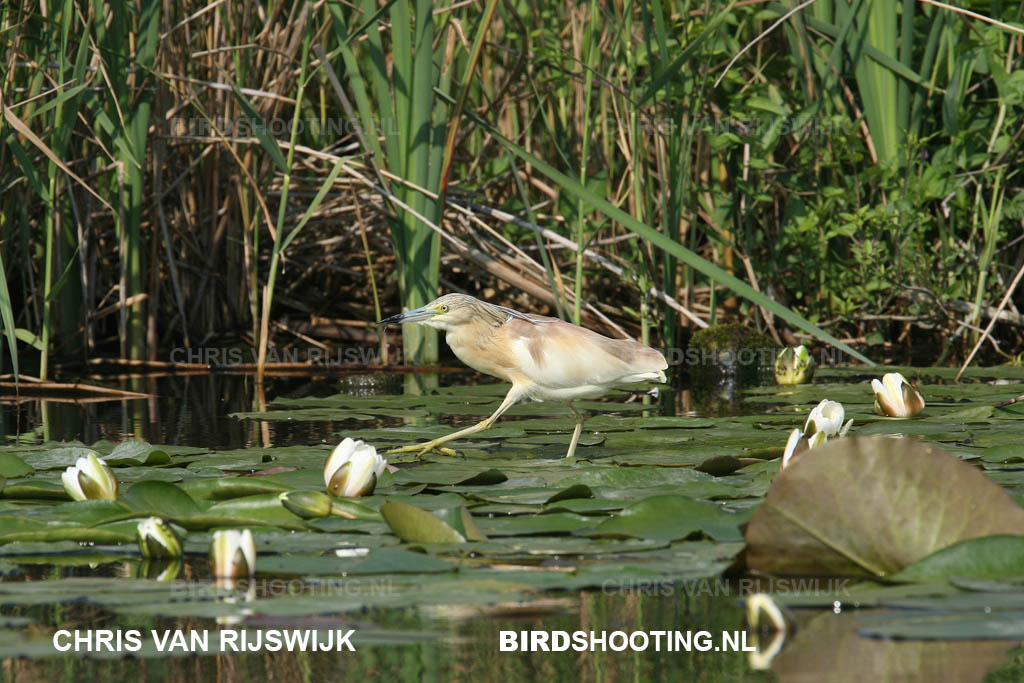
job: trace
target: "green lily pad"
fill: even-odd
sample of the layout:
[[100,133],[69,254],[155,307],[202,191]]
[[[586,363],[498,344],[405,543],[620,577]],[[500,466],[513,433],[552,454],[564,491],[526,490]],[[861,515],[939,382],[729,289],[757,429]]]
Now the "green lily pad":
[[489,537],[496,536],[523,536],[535,534],[551,535],[556,534],[566,534],[579,530],[593,527],[595,522],[593,518],[582,515],[570,513],[550,513],[552,514],[511,516],[480,519],[480,526]]
[[166,464],[172,461],[169,454],[161,448],[140,440],[127,440],[117,445],[104,459],[106,463],[112,467],[116,466],[141,465],[153,466]]
[[586,499],[593,498],[594,494],[590,487],[581,484],[577,484],[566,488],[554,494],[543,502],[548,505],[561,501],[575,499]]
[[371,548],[364,553],[355,553],[347,554],[343,549],[342,556],[332,555],[317,556],[299,555],[285,555],[259,558],[259,573],[272,573],[355,576],[381,574],[400,574],[417,573],[428,574],[454,571],[455,563],[426,554],[395,547]]
[[703,532],[717,540],[738,540],[742,538],[737,526],[746,518],[725,511],[717,504],[701,502],[680,496],[656,496],[639,501],[625,508],[618,514],[603,522],[587,535],[643,538],[662,541],[673,541],[683,539],[697,532]]
[[396,535],[404,541],[411,542],[440,543],[466,543],[467,537],[448,523],[430,512],[404,503],[388,502],[381,506],[380,512],[389,526]]
[[986,578],[991,579],[1024,575],[1024,536],[992,535],[959,542],[936,551],[890,577],[889,580],[899,582],[916,582],[954,577]]
[[26,453],[22,459],[36,470],[64,469],[75,464],[79,458],[87,457],[92,449],[84,447],[72,446],[52,449],[42,452]]
[[424,484],[439,485],[495,485],[507,481],[508,476],[498,469],[492,468],[481,471],[476,467],[469,465],[426,464],[417,467],[403,468],[394,474],[394,485]]
[[611,512],[620,510],[624,507],[626,503],[620,500],[610,500],[601,498],[581,499],[576,499],[562,500],[545,506],[544,512],[574,512],[580,514],[598,514]]
[[468,510],[465,506],[458,506],[458,507],[436,510],[432,511],[436,517],[454,529],[469,541],[480,541],[487,540],[487,536],[483,532],[476,523]]
[[697,471],[706,473],[718,477],[728,475],[742,468],[745,463],[739,458],[729,455],[723,455],[719,456],[714,456],[705,460],[694,468]]
[[180,487],[171,483],[160,481],[143,481],[134,484],[126,489],[120,500],[133,510],[142,513],[170,518],[181,518],[197,515],[203,512],[202,508]]
[[986,448],[981,457],[982,461],[997,463],[1015,463],[1024,462],[1024,443],[1005,443]]
[[259,520],[267,524],[278,525],[287,528],[305,528],[302,518],[289,511],[281,502],[279,493],[264,493],[227,500],[216,503],[205,510],[204,515],[251,520]]
[[935,415],[929,415],[923,419],[931,421],[938,421],[950,423],[968,424],[985,423],[989,422],[994,412],[994,408],[991,406],[973,406]]
[[130,534],[118,529],[110,529],[102,527],[87,527],[76,523],[55,521],[49,523],[31,519],[12,517],[2,517],[0,521],[0,543],[8,543],[16,541],[28,542],[45,541],[72,541],[102,543],[122,543],[135,541],[134,525]]
[[61,483],[35,477],[25,477],[9,483],[0,491],[0,497],[11,499],[67,500],[71,497],[65,491]]
[[71,522],[86,526],[91,526],[134,517],[138,515],[126,505],[119,501],[103,500],[87,500],[36,508],[24,512],[28,516],[46,521]]
[[12,453],[4,453],[0,452],[0,475],[8,479],[23,477],[33,472],[34,468],[28,464],[18,456]]

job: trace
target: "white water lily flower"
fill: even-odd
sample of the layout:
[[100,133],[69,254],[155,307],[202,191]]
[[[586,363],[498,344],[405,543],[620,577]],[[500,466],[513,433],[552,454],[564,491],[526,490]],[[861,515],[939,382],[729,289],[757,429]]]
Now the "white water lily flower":
[[925,406],[925,401],[919,392],[899,373],[888,373],[883,376],[882,381],[873,378],[871,384],[875,397],[874,407],[877,414],[884,416],[904,418],[918,416]]
[[807,348],[802,345],[795,347],[786,347],[778,355],[773,366],[774,377],[779,385],[795,385],[810,382],[814,373],[814,360]]
[[373,492],[379,477],[387,466],[386,460],[376,452],[374,447],[359,440],[345,438],[333,451],[327,460],[324,469],[324,481],[329,492],[340,497],[355,497],[367,495]]
[[852,419],[844,423],[845,411],[841,403],[824,399],[809,413],[803,429],[808,438],[821,431],[828,437],[845,436],[852,424]]
[[221,578],[237,578],[253,576],[255,574],[256,554],[253,536],[249,529],[228,529],[214,532],[210,550],[210,557],[214,576]]
[[118,482],[110,467],[94,452],[90,451],[87,456],[79,458],[74,466],[70,466],[62,475],[62,481],[66,492],[76,501],[95,499],[115,500],[117,496]]
[[138,522],[137,527],[137,538],[142,556],[149,558],[176,558],[182,556],[182,547],[181,542],[176,533],[165,520],[157,517],[150,517]]
[[803,432],[798,428],[794,428],[790,434],[786,444],[780,467],[780,471],[788,465],[791,459],[795,456],[803,438]]
[[799,428],[795,428],[789,435],[780,466],[780,472],[787,466],[794,457],[802,453],[826,442],[827,438],[825,432],[819,431],[805,439],[804,434]]

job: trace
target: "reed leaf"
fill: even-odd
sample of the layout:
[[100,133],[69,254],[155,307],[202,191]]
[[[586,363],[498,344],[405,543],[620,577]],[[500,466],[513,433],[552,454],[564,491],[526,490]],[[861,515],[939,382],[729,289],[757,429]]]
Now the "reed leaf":
[[12,365],[12,371],[17,384],[19,373],[19,367],[13,308],[8,288],[6,275],[7,271],[4,265],[2,249],[0,249],[0,321],[2,321],[7,346]]
[[874,365],[873,361],[796,313],[776,302],[692,251],[673,241],[660,232],[642,223],[601,197],[597,196],[574,179],[562,173],[502,135],[498,130],[474,114],[469,115],[480,126],[484,128],[508,150],[535,168],[573,196],[584,201],[592,207],[686,264],[755,304],[761,306],[791,324],[832,345],[864,363]]

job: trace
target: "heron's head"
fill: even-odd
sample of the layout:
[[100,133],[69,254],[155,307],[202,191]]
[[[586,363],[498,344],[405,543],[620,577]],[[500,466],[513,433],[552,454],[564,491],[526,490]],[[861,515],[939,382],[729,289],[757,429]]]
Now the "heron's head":
[[423,324],[446,331],[450,331],[462,325],[470,323],[487,314],[486,310],[487,304],[467,295],[452,293],[440,297],[422,307],[378,321],[377,325],[384,325],[402,323],[418,323]]

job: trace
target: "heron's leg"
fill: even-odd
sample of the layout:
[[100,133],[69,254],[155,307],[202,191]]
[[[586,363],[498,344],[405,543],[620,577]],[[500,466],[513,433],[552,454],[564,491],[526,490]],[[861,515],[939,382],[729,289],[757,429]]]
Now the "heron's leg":
[[437,450],[448,455],[455,455],[455,450],[438,448],[448,442],[456,439],[471,435],[489,428],[503,413],[519,401],[526,392],[520,387],[513,385],[503,401],[492,415],[478,423],[466,428],[446,435],[425,443],[406,446],[387,451],[387,454],[392,454],[408,452],[418,452],[422,455],[431,450]]
[[570,444],[567,453],[565,457],[573,457],[582,431],[583,424],[585,420],[585,416],[574,408],[570,402],[568,406],[570,410],[576,419],[576,423]]

